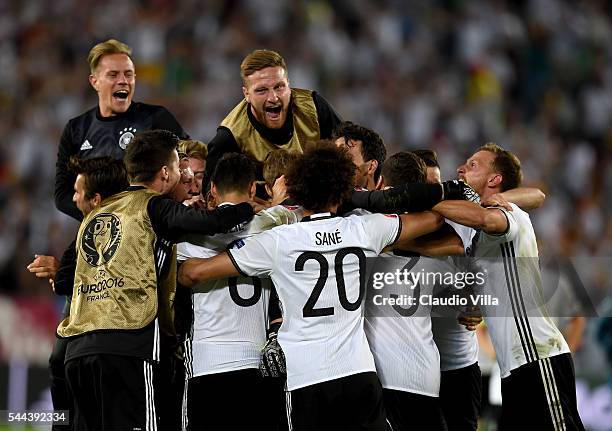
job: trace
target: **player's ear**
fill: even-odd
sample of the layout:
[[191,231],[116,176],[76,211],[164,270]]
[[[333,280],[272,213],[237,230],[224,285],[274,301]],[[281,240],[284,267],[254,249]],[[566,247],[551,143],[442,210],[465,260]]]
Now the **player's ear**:
[[492,188],[496,188],[497,187],[502,183],[503,179],[502,175],[498,173],[495,173],[488,181],[488,186]]
[[367,174],[373,176],[376,171],[378,167],[378,161],[373,159],[373,160],[368,161],[368,167]]
[[101,195],[98,193],[96,193],[93,198],[91,198],[90,202],[92,206],[92,208],[96,208],[101,203],[102,199]]
[[379,178],[375,185],[375,190],[381,190],[385,189],[386,185],[384,180],[384,176],[381,174],[379,177]]
[[245,100],[249,103],[250,103],[250,99],[247,87],[243,86],[242,85],[242,90]]
[[215,199],[215,202],[218,198],[218,191],[215,183],[211,182],[210,191],[210,196]]
[[[254,180],[251,184],[249,192],[249,199],[253,199],[256,193],[256,183]],[[267,184],[266,186],[266,192],[267,190]]]
[[169,178],[169,171],[168,166],[164,165],[160,170],[158,173],[158,174],[160,177],[164,182],[168,180]]
[[97,91],[98,91],[98,86],[97,82],[98,82],[97,78],[95,74],[90,74],[89,77],[89,81],[92,87]]

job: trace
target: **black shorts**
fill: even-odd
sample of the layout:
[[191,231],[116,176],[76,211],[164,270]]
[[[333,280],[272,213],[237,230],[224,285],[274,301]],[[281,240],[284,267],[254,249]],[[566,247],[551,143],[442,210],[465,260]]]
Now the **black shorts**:
[[287,409],[290,430],[299,431],[331,431],[344,430],[349,431],[360,430],[385,431],[387,427],[383,402],[382,388],[375,372],[366,372],[324,382],[287,392]]
[[176,356],[171,349],[164,348],[164,342],[162,336],[162,347],[160,353],[160,362],[156,365],[154,382],[156,409],[159,419],[159,428],[162,430],[181,430],[183,422],[184,412],[183,400],[184,396],[185,374],[184,365],[182,359]]
[[140,358],[115,355],[96,354],[75,358],[65,364],[66,377],[73,396],[75,409],[73,429],[77,431],[118,430],[129,430],[156,431],[157,427],[153,388],[153,367],[151,363]]
[[[193,377],[187,381],[187,429],[191,431],[213,430],[275,429],[267,426],[272,420],[266,407],[274,402],[266,393],[264,382],[257,369],[247,369]],[[278,405],[278,394],[275,399]]]
[[391,431],[412,430],[443,431],[447,430],[442,414],[439,398],[433,397],[402,391],[387,389],[383,389],[384,403],[388,421],[391,426]]
[[441,372],[440,398],[443,415],[448,429],[454,431],[476,431],[478,427],[478,419],[481,411],[482,393],[482,378],[480,369],[477,362],[469,366],[454,370],[445,371]]
[[511,371],[511,375],[501,379],[502,399],[502,407],[501,430],[527,429],[548,430],[576,430],[585,431],[577,410],[575,379],[572,357],[568,353],[531,362]]

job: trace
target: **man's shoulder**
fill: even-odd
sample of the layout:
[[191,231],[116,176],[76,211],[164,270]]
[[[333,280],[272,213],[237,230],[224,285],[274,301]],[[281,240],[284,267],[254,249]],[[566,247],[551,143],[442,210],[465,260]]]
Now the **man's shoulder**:
[[291,87],[291,91],[292,95],[296,95],[300,96],[313,98],[316,92],[313,90],[298,88]]
[[521,209],[520,207],[513,203],[510,203],[512,210],[510,211],[502,207],[495,206],[487,208],[501,211],[505,215],[509,223],[514,220],[518,224],[532,224],[528,213]]
[[98,107],[94,106],[88,110],[68,120],[68,126],[73,127],[77,125],[87,121],[91,121],[91,119],[95,118]]
[[168,109],[161,105],[157,105],[140,102],[132,102],[133,107],[134,111],[142,113],[146,113],[155,114],[161,112],[169,112]]

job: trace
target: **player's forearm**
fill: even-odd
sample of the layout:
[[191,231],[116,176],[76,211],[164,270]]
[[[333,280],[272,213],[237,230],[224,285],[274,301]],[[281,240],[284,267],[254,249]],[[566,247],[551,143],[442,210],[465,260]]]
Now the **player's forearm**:
[[432,208],[444,217],[457,223],[474,228],[480,229],[485,225],[486,209],[475,203],[464,201],[452,201],[448,200],[439,203]]
[[182,263],[178,271],[178,280],[181,285],[187,287],[193,286],[194,284],[239,275],[238,271],[233,264],[226,252],[211,258],[191,258]]
[[505,232],[508,226],[508,222],[504,214],[498,209],[490,209],[484,208],[474,202],[451,200],[453,201],[443,201],[432,208],[446,218],[460,224],[485,231],[486,233],[495,234]]
[[398,242],[406,242],[435,231],[441,227],[443,223],[443,219],[441,215],[434,211],[425,211],[420,213],[408,214],[401,214],[402,230],[399,237]]
[[179,285],[186,287],[190,287],[199,282],[205,281],[206,273],[202,271],[201,267],[207,259],[201,258],[189,258],[180,265],[178,269],[178,281]]
[[437,235],[437,232],[432,234],[426,235],[407,242],[396,244],[396,248],[407,251],[415,252],[424,255],[433,257],[455,255],[464,255],[464,248],[461,240],[455,233],[446,233],[442,235]]
[[369,191],[356,191],[351,194],[351,203],[354,208],[362,208],[372,212],[387,213],[412,212],[428,210],[443,198],[443,190],[441,186],[437,184],[418,184],[407,184],[387,190]]
[[69,158],[74,155],[74,149],[71,129],[68,124],[64,130],[59,144],[57,157],[54,190],[54,198],[57,209],[78,221],[82,221],[83,215],[72,200],[74,193],[74,183],[77,175],[70,171],[69,166]]
[[538,208],[542,205],[546,197],[546,196],[539,188],[524,187],[520,187],[515,189],[504,191],[506,192],[501,193],[506,200],[515,204],[526,211]]

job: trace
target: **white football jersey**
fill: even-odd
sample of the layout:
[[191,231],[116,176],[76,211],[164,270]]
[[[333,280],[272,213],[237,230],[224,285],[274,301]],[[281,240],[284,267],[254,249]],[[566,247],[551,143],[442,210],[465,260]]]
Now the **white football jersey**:
[[[440,357],[432,335],[430,298],[433,294],[434,282],[426,279],[422,279],[416,282],[386,284],[382,289],[372,289],[368,294],[366,305],[366,318],[365,325],[366,333],[375,362],[377,372],[383,388],[414,393],[434,397],[439,397],[440,379]],[[380,257],[373,272],[381,270],[385,273],[393,273],[397,270],[414,274],[424,274],[436,270],[437,259],[423,256],[405,257],[386,253]],[[382,303],[382,298],[401,298],[405,303]],[[409,303],[408,297],[414,298],[413,303]]]
[[[268,308],[271,280],[252,277],[233,277],[199,284],[192,287],[192,302],[193,322],[191,331],[185,343],[185,361],[187,377],[191,377],[258,367],[262,348],[266,341],[266,332],[268,324]],[[258,213],[251,222],[237,226],[229,232],[210,236],[190,236],[189,240],[197,243],[182,242],[177,245],[177,260],[182,261],[192,257],[206,258],[214,256],[230,247],[236,248],[242,246],[245,238],[269,228],[277,223],[290,223],[299,221],[301,213],[285,207],[277,206]]]
[[[440,354],[440,371],[447,371],[459,369],[472,365],[478,361],[478,342],[475,331],[469,331],[462,325],[458,323],[457,318],[460,311],[466,307],[458,307],[438,306],[433,308],[432,315],[432,329],[434,338]],[[468,271],[463,257],[448,257],[436,259],[438,266],[437,271],[442,272]],[[444,221],[453,228],[462,241],[465,251],[469,248],[476,231],[469,227],[459,224],[448,219]],[[455,289],[454,285],[437,285],[434,293],[438,295],[448,294],[450,289]]]
[[236,267],[243,275],[271,277],[283,306],[284,320],[277,337],[285,355],[287,370],[287,389],[291,390],[363,372],[375,372],[374,362],[364,331],[363,303],[366,287],[366,257],[376,257],[383,248],[395,242],[400,232],[401,222],[400,217],[375,214],[360,216],[338,217],[326,213],[311,216],[299,223],[275,228],[247,239],[243,248],[228,251]]
[[475,266],[486,272],[486,283],[481,287],[476,288],[475,292],[491,296],[491,301],[497,297],[498,305],[486,302],[479,306],[483,312],[496,353],[502,377],[507,377],[513,369],[541,359],[569,352],[568,346],[562,335],[552,321],[545,306],[535,233],[528,214],[512,203],[513,212],[501,209],[508,219],[508,229],[506,233],[498,235],[490,235],[480,230],[473,239],[471,250]]
[[[460,312],[465,310],[466,306],[446,306],[440,305],[434,307],[432,311],[432,328],[434,340],[438,348],[440,356],[440,371],[447,371],[459,369],[472,365],[478,361],[478,342],[475,331],[469,331],[462,325],[458,323],[457,318]],[[454,273],[470,271],[466,264],[466,257],[454,257],[439,258],[435,259],[435,271],[442,273]],[[447,296],[461,291],[465,286],[437,284],[433,292],[439,297]],[[456,232],[463,238],[471,240],[471,235],[464,236],[461,232]],[[470,246],[468,242],[466,248]]]
[[477,362],[479,349],[476,335],[476,331],[469,331],[462,325],[458,323],[456,317],[432,317],[432,328],[434,339],[440,354],[440,371],[446,371],[455,370],[467,367]]

